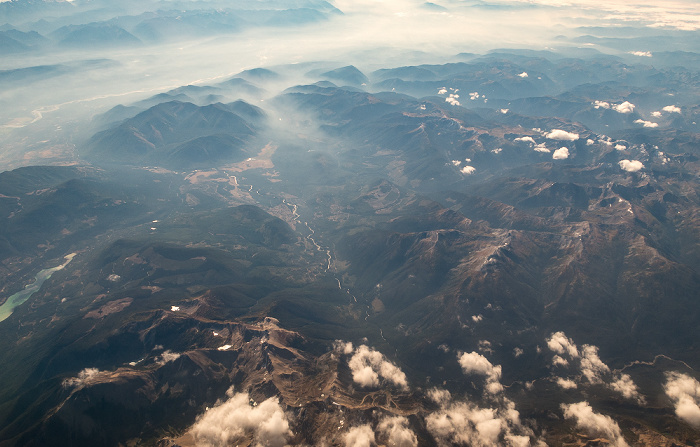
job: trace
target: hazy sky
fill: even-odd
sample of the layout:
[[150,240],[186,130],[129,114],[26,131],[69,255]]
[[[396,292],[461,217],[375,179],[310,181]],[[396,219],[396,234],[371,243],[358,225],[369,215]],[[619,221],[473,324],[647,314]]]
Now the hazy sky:
[[[429,4],[422,0],[329,0],[345,14],[333,16],[330,20],[296,27],[259,28],[233,35],[190,40],[172,44],[110,50],[44,53],[4,57],[0,59],[0,70],[50,64],[68,64],[87,59],[110,59],[114,64],[27,84],[22,83],[0,90],[0,136],[22,148],[24,132],[14,130],[31,124],[48,125],[49,118],[73,119],[73,114],[93,113],[119,103],[128,103],[183,85],[212,83],[249,68],[322,60],[341,65],[353,64],[366,71],[383,68],[421,63],[443,63],[452,61],[457,53],[482,53],[499,48],[515,48],[564,50],[568,47],[586,47],[613,54],[632,52],[648,55],[654,40],[635,40],[632,49],[616,50],[570,39],[587,34],[607,34],[628,37],[700,29],[700,9],[695,1],[679,1],[637,0],[631,3],[620,0],[577,0],[568,2],[549,0],[435,0]],[[593,31],[581,27],[598,27],[608,31]],[[677,35],[677,42],[685,41],[682,33]]]

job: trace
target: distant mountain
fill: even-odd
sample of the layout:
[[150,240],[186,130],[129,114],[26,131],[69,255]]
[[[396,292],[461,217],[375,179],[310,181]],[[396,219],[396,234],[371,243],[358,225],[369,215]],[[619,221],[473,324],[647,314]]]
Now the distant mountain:
[[159,11],[154,14],[144,15],[144,19],[133,28],[133,33],[144,41],[151,42],[159,42],[187,38],[226,34],[238,32],[245,28],[246,24],[237,14],[230,11],[170,11]]
[[[243,156],[242,149],[246,142],[256,133],[254,127],[224,104],[214,104],[200,107],[190,103],[171,101],[158,104],[125,121],[116,127],[96,134],[88,143],[90,154],[97,160],[137,163],[153,163],[158,165],[184,167],[193,164],[207,164],[228,159],[236,160]],[[241,108],[241,104],[237,103],[232,108]]]
[[276,80],[280,78],[280,74],[270,69],[260,68],[255,68],[253,69],[245,70],[235,76],[235,78],[240,78],[253,81],[261,81],[263,82]]
[[[214,85],[185,85],[95,117],[93,125],[101,127],[85,145],[76,142],[81,166],[31,167],[0,173],[0,350],[0,442],[9,445],[311,445],[497,446],[698,445],[700,431],[695,415],[700,363],[696,336],[700,317],[700,143],[697,75],[687,68],[638,64],[584,49],[567,58],[564,52],[502,49],[483,55],[459,55],[449,63],[384,68],[365,75],[354,66],[323,62],[247,70]],[[313,0],[265,3],[285,7],[327,6]],[[250,23],[264,23],[275,11],[252,11]],[[284,84],[307,76],[309,85]],[[493,8],[479,1],[469,8]]]
[[354,86],[358,86],[369,82],[368,78],[359,70],[351,65],[349,66],[343,67],[328,71],[320,74],[321,77],[328,79],[337,83],[345,84]]
[[49,40],[35,31],[25,32],[19,31],[15,29],[11,29],[4,31],[0,32],[0,34],[11,38],[29,47],[36,48],[48,44]]
[[59,46],[70,48],[86,48],[107,47],[130,46],[140,45],[142,42],[136,37],[119,26],[103,23],[93,23],[95,24],[77,25],[71,25],[60,28],[52,33],[50,36],[57,41]]
[[14,39],[8,35],[4,32],[0,32],[0,52],[3,54],[7,54],[18,53],[23,52],[29,50],[28,46]]

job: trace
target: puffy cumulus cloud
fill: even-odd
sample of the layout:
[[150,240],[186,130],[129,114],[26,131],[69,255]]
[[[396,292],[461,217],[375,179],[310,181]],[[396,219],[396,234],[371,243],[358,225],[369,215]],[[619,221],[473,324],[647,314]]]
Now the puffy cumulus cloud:
[[520,420],[519,414],[512,401],[504,399],[499,408],[482,408],[467,402],[451,402],[436,412],[429,414],[426,418],[426,426],[428,430],[440,446],[457,445],[468,445],[476,447],[494,447],[498,446],[521,447],[530,446],[530,440],[534,433],[528,428],[523,426]]
[[476,374],[486,376],[486,383],[485,390],[491,394],[496,394],[502,391],[503,387],[500,383],[502,369],[500,365],[495,366],[484,356],[476,352],[469,353],[463,353],[457,358],[462,369],[465,374]]
[[514,139],[515,142],[525,142],[529,143],[534,144],[536,143],[534,139],[532,137],[528,136],[523,136],[525,137],[519,137]]
[[594,145],[595,143],[596,142],[592,139],[587,139],[586,144],[588,146]]
[[462,162],[459,160],[452,160],[452,163],[455,167],[459,167],[460,166]]
[[652,57],[652,53],[648,51],[630,51],[629,54],[640,57]]
[[181,354],[173,352],[169,350],[165,350],[159,357],[155,362],[161,365],[165,365],[167,363],[177,360],[181,355]]
[[213,447],[223,447],[242,437],[252,435],[255,446],[276,447],[286,446],[286,439],[292,435],[289,426],[289,421],[277,398],[270,398],[255,406],[251,406],[249,393],[234,393],[232,388],[227,391],[228,400],[208,410],[200,417],[192,427],[191,432],[198,446]]
[[587,401],[577,403],[568,405],[562,403],[562,408],[565,418],[575,420],[576,426],[591,436],[602,436],[612,443],[616,447],[629,447],[626,442],[617,423],[613,419],[608,416],[595,413]]
[[415,434],[408,426],[408,419],[400,416],[394,417],[387,417],[379,423],[378,427],[377,427],[381,437],[387,440],[386,445],[398,447],[416,447],[418,444],[417,438]]
[[527,72],[523,72],[521,73],[516,76],[523,78],[528,78],[528,76],[529,76]]
[[399,368],[385,358],[383,354],[364,345],[360,345],[355,351],[348,364],[352,372],[353,377],[353,381],[364,387],[374,387],[379,386],[381,378],[404,389],[408,388],[406,376]]
[[646,128],[655,128],[659,126],[658,123],[647,121],[640,119],[638,119],[633,122],[636,124],[641,124]]
[[345,447],[369,447],[375,444],[375,435],[370,425],[366,424],[357,427],[353,427],[344,435]]
[[626,146],[622,144],[615,144],[614,148],[619,151],[623,151],[627,149],[627,146]]
[[593,104],[596,109],[600,109],[601,108],[606,109],[610,109],[611,106],[609,102],[604,101],[596,100]]
[[603,381],[602,377],[610,372],[609,366],[602,362],[598,355],[598,347],[590,345],[583,345],[581,351],[581,361],[580,365],[582,374],[587,378],[589,382],[596,384],[602,383]]
[[552,365],[555,366],[567,367],[569,364],[568,360],[565,359],[558,355],[555,355],[552,360]]
[[[581,372],[587,379],[591,383],[597,384],[603,382],[602,377],[610,372],[609,367],[601,361],[598,355],[598,347],[590,345],[583,345],[580,350],[574,342],[566,336],[564,332],[560,331],[552,334],[546,341],[548,348],[556,354],[551,362],[555,366],[568,366],[571,360],[576,361]],[[564,358],[563,356],[568,356],[569,360]]]
[[577,386],[576,382],[570,379],[566,379],[560,377],[559,379],[558,377],[556,382],[559,387],[566,390],[572,389],[576,389],[578,387]]
[[438,90],[438,95],[443,95],[447,94],[448,90],[444,87],[443,87]]
[[681,113],[681,108],[677,106],[673,105],[669,105],[662,108],[663,111],[671,113]]
[[619,113],[626,114],[633,113],[636,106],[628,101],[624,101],[623,103],[616,105],[612,107],[615,111]]
[[644,165],[640,161],[636,160],[629,160],[626,159],[619,161],[618,165],[625,171],[630,172],[637,172],[643,169]]
[[546,138],[555,140],[568,141],[575,141],[579,139],[579,134],[570,132],[560,129],[553,129],[552,131],[546,134]]
[[547,148],[545,143],[539,143],[541,144],[537,144],[533,149],[538,152],[546,153],[550,153],[551,152],[550,149]]
[[622,374],[617,376],[614,381],[610,383],[609,388],[620,394],[626,399],[633,400],[640,404],[644,404],[646,401],[644,397],[640,394],[637,386],[628,374]]
[[567,147],[563,147],[554,151],[553,155],[553,159],[555,160],[559,160],[568,159],[569,155],[570,155],[569,151]]
[[480,340],[478,343],[478,348],[480,352],[493,353],[492,344],[487,340]]
[[66,379],[62,382],[63,388],[81,387],[85,385],[92,379],[96,377],[100,374],[100,370],[96,368],[86,368],[81,370],[76,377]]
[[471,92],[469,93],[470,97],[470,100],[476,100],[480,98],[482,96],[477,92]]
[[666,374],[667,381],[664,386],[664,390],[666,394],[673,402],[676,414],[680,419],[697,428],[700,428],[700,382],[690,376],[676,372],[670,372]]
[[[600,359],[597,346],[584,344],[579,349],[573,341],[560,331],[551,335],[547,340],[547,347],[556,354],[552,360],[552,366],[567,367],[571,366],[577,369],[584,378],[591,384],[603,384],[610,389],[620,394],[627,399],[633,400],[640,404],[645,403],[645,399],[641,396],[636,385],[628,374],[618,374],[614,377],[609,367]],[[564,389],[574,389],[577,384],[573,380],[566,378],[557,378],[557,384]]]
[[548,348],[555,353],[560,355],[567,354],[573,358],[579,358],[579,353],[578,348],[574,342],[566,336],[564,332],[561,331],[554,333],[546,340]]
[[435,387],[428,390],[427,394],[428,398],[437,404],[443,407],[450,402],[451,398],[451,393],[447,390],[442,389]]
[[650,114],[654,117],[658,117],[657,118],[662,116],[662,113],[659,111],[655,111]]
[[354,349],[352,342],[345,342],[340,340],[336,340],[333,345],[335,351],[340,353],[343,354],[348,355],[352,353]]
[[458,99],[459,97],[459,95],[455,94],[450,94],[444,101],[454,106],[460,106],[461,104]]
[[477,169],[472,166],[465,166],[459,171],[463,174],[468,175],[474,174],[476,170]]

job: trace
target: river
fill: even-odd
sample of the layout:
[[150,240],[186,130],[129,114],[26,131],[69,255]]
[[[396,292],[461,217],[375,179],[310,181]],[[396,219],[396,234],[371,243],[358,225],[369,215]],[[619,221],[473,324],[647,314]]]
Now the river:
[[36,292],[40,289],[44,282],[50,278],[55,272],[61,270],[71,262],[76,253],[72,253],[64,257],[66,261],[61,265],[51,268],[41,270],[36,274],[34,282],[25,286],[25,288],[9,297],[5,303],[0,308],[0,322],[5,320],[13,313],[14,309],[24,303]]

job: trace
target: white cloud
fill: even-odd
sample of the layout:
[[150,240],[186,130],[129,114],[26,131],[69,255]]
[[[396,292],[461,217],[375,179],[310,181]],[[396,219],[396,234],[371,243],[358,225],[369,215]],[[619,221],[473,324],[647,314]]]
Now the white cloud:
[[604,101],[596,100],[593,104],[596,109],[602,108],[606,109],[610,109],[611,106],[609,102]]
[[286,439],[292,434],[289,428],[289,421],[277,398],[270,398],[255,406],[251,406],[249,393],[234,393],[232,388],[227,392],[228,400],[206,411],[193,426],[191,432],[198,446],[217,447],[223,447],[242,437],[252,435],[256,447],[281,447],[286,445]]
[[447,89],[444,87],[442,87],[442,88],[438,90],[438,95],[442,95],[447,94]]
[[627,374],[621,374],[609,385],[612,390],[617,392],[621,394],[624,398],[635,401],[640,404],[646,403],[644,397],[640,395],[637,385],[633,381],[631,377]]
[[507,114],[509,110],[510,109],[505,108],[504,109],[500,109],[500,112],[503,114]]
[[480,315],[472,315],[472,320],[476,323],[481,322],[483,319],[483,315],[479,314]]
[[619,113],[626,114],[633,113],[636,106],[633,104],[627,101],[623,102],[623,103],[613,106],[613,109]]
[[590,382],[596,384],[603,382],[602,376],[610,372],[609,368],[606,364],[602,362],[598,355],[598,347],[591,345],[583,345],[581,351],[581,370],[583,374]]
[[541,144],[537,144],[533,149],[538,152],[546,153],[550,153],[550,149],[547,148],[545,143],[539,143]]
[[579,139],[579,134],[568,132],[564,130],[560,129],[554,129],[546,135],[546,138],[555,140],[570,141],[575,141]]
[[471,92],[470,94],[469,92],[470,98],[470,100],[475,100],[480,98],[482,96],[477,92]]
[[632,51],[628,53],[631,54],[635,56],[644,57],[652,57],[652,53],[648,51]]
[[456,167],[460,166],[462,162],[459,160],[452,160],[452,164]]
[[559,377],[561,378],[557,378],[557,385],[563,389],[567,390],[571,389],[575,389],[578,387],[577,386],[576,382],[570,379],[566,379]]
[[522,355],[523,355],[524,351],[522,348],[516,347],[515,349],[514,347],[513,354],[516,359]]
[[528,73],[527,72],[523,72],[517,75],[518,76],[522,78],[526,78],[528,77]]
[[470,353],[463,353],[457,358],[462,369],[465,374],[476,374],[486,376],[486,391],[492,394],[498,394],[503,388],[500,381],[502,370],[500,365],[493,366],[487,358],[476,352],[472,352]]
[[458,101],[459,95],[455,94],[450,94],[444,101],[454,106],[459,106],[462,104]]
[[608,416],[596,413],[592,409],[586,401],[568,405],[562,403],[565,418],[570,419],[574,419],[577,427],[585,431],[589,436],[601,436],[612,442],[612,445],[616,447],[627,447],[628,445],[622,436],[621,431],[618,425],[613,419]]
[[441,446],[450,445],[470,445],[476,447],[494,447],[498,446],[523,447],[530,445],[531,430],[521,425],[518,412],[511,401],[504,399],[501,408],[482,408],[467,402],[451,402],[436,412],[428,415],[425,420],[427,429],[436,439]]
[[616,144],[614,147],[615,149],[619,151],[623,151],[627,149],[628,148],[624,145],[620,144]]
[[643,124],[643,127],[648,128],[655,128],[659,126],[658,123],[647,121],[640,119],[638,119],[633,122],[636,124]]
[[462,174],[469,175],[473,174],[476,170],[473,166],[464,166],[460,171]]
[[622,160],[618,163],[620,167],[620,168],[628,172],[637,172],[644,168],[644,166],[640,161],[636,160],[630,160],[624,159],[626,160]]
[[348,363],[352,373],[354,381],[363,387],[374,387],[379,386],[381,378],[404,389],[409,388],[405,374],[396,366],[385,358],[383,354],[370,348],[364,344],[358,347]]
[[677,106],[673,105],[669,105],[662,108],[662,110],[671,113],[681,113],[681,108]]
[[394,417],[386,417],[378,426],[378,430],[383,438],[387,439],[387,445],[398,447],[414,447],[418,445],[417,436],[408,428],[408,419],[405,417],[398,416]]
[[655,111],[650,114],[654,117],[661,117],[662,115],[663,114],[659,111]]
[[346,447],[369,447],[373,444],[375,444],[375,436],[370,424],[361,425],[361,426],[351,428],[345,435],[344,438]]
[[525,137],[519,137],[514,139],[515,142],[527,142],[533,144],[535,144],[536,143],[534,139],[532,137],[528,136],[523,136]]
[[431,388],[427,393],[428,398],[437,404],[443,407],[449,403],[451,399],[451,393],[447,390],[442,389],[438,388]]
[[[552,366],[567,367],[573,363],[590,384],[604,384],[609,388],[627,398],[643,405],[645,400],[628,374],[618,374],[611,382],[607,383],[612,377],[610,368],[599,358],[597,346],[585,344],[579,349],[573,341],[562,332],[558,332],[551,335],[547,342],[549,349],[557,354],[552,359]],[[557,378],[557,384],[564,389],[572,389],[576,387],[576,382],[567,378]],[[569,361],[562,356],[569,356]]]
[[568,159],[569,155],[569,150],[565,146],[554,151],[553,155],[553,159],[557,160]]
[[172,352],[170,350],[166,350],[161,354],[160,358],[156,360],[156,364],[157,363],[161,365],[164,365],[177,359],[181,356],[181,354]]
[[560,331],[552,334],[547,340],[547,345],[550,350],[556,353],[561,355],[566,354],[573,358],[579,358],[579,353],[578,348],[574,342],[566,336],[564,332]]
[[336,340],[334,343],[334,349],[338,352],[347,355],[351,354],[354,350],[353,345],[351,342],[344,342],[340,340]]
[[85,368],[79,372],[77,377],[65,379],[62,383],[64,388],[75,387],[81,387],[87,384],[90,380],[95,378],[100,374],[100,370],[96,368]]
[[558,355],[555,355],[552,360],[552,365],[554,366],[558,366],[565,367],[569,365],[569,362],[565,359]]
[[667,381],[663,388],[666,394],[673,402],[676,414],[681,419],[687,423],[697,428],[700,428],[700,392],[700,382],[690,376],[676,372],[668,372],[666,375]]
[[588,146],[594,145],[595,143],[595,141],[591,139],[587,139],[586,144]]
[[493,349],[491,347],[491,343],[487,340],[480,340],[478,344],[478,348],[480,352],[485,353],[493,353]]

